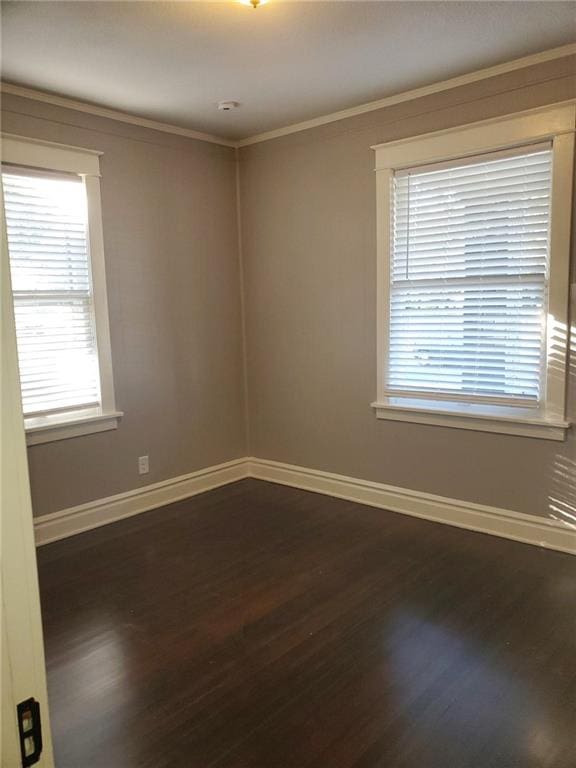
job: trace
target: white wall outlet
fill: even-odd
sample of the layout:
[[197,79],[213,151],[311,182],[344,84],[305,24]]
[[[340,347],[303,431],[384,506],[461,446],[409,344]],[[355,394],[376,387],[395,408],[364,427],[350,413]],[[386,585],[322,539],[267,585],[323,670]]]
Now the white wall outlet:
[[138,457],[138,471],[140,475],[149,473],[149,459],[148,455]]

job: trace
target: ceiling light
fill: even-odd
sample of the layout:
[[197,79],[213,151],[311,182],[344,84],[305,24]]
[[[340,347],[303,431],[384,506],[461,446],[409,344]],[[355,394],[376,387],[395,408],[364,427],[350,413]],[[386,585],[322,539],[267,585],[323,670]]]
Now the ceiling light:
[[248,6],[252,6],[255,9],[260,6],[265,4],[268,0],[238,0],[243,4]]

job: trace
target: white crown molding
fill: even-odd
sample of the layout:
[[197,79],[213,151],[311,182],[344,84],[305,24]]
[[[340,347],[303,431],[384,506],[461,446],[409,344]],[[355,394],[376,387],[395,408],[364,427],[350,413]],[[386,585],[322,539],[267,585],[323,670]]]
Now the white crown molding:
[[235,141],[146,118],[26,87],[4,82],[0,82],[0,92],[139,126],[225,146],[240,148],[309,129],[433,94],[552,60],[576,54],[576,43],[573,43],[544,51],[418,88],[406,91],[381,99],[266,132]]
[[121,122],[202,141],[235,148],[236,142],[213,135],[137,116],[117,110],[107,108],[25,87],[20,86],[5,82],[0,82],[0,89],[2,93],[37,101]]
[[252,136],[237,142],[237,147],[243,147],[277,138],[377,110],[407,101],[413,100],[444,91],[552,60],[576,54],[576,43],[573,43],[476,71],[418,88],[406,91],[381,99],[284,127]]
[[576,554],[576,527],[548,518],[541,518],[509,510],[464,501],[341,475],[253,457],[245,457],[210,467],[185,475],[39,517],[34,520],[36,543],[39,546],[102,526],[250,477],[269,482],[286,485],[432,521],[569,553]]

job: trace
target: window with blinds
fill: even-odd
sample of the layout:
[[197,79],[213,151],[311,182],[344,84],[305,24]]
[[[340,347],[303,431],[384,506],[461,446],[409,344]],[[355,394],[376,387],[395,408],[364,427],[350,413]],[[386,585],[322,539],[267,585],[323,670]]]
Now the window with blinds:
[[88,238],[87,199],[84,181],[80,176],[52,174],[4,166],[2,174],[9,255],[12,283],[24,416],[46,415],[100,405],[100,385]]
[[529,406],[537,406],[543,394],[550,216],[552,147],[548,144],[394,172],[393,197],[388,351],[386,389],[393,396]]

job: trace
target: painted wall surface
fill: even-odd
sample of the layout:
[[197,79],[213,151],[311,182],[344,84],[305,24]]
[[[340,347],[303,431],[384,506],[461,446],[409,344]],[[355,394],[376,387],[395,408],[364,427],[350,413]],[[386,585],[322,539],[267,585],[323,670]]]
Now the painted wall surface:
[[[376,395],[376,240],[374,158],[371,145],[570,99],[576,96],[576,59],[572,57],[553,61],[241,149],[240,159],[243,263],[245,289],[250,445],[252,455],[541,516],[576,517],[576,442],[573,429],[565,443],[381,420],[377,420],[370,406]],[[569,416],[576,421],[576,365],[572,363],[569,390]]]
[[[2,98],[2,129],[11,133],[102,150],[102,195],[108,291],[117,404],[126,413],[118,430],[30,447],[29,455],[35,515],[49,513],[249,454],[542,516],[576,516],[576,440],[572,430],[565,443],[379,420],[370,407],[376,389],[376,268],[374,144],[574,98],[576,94],[576,58],[561,59],[244,148],[240,153],[244,302],[246,310],[249,445],[246,436],[236,210],[234,150],[12,96]],[[569,390],[569,416],[576,421],[576,364],[572,363]],[[137,475],[137,456],[150,454],[151,474]]]
[[[117,405],[125,414],[117,430],[29,447],[29,456],[34,513],[40,515],[172,477],[246,455],[234,153],[233,149],[129,125],[12,96],[4,96],[2,103],[2,131],[101,151],[103,221],[112,349]],[[150,474],[138,476],[137,456],[150,455]]]

